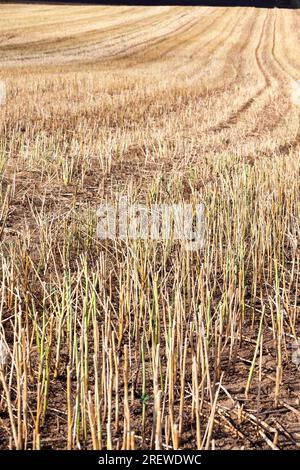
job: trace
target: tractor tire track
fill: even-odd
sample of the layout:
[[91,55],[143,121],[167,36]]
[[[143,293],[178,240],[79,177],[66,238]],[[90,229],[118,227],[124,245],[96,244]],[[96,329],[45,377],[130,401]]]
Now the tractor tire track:
[[272,81],[269,74],[263,65],[262,61],[260,57],[259,52],[261,48],[263,39],[265,34],[266,25],[269,17],[267,12],[265,19],[264,19],[257,46],[255,50],[255,56],[256,62],[261,73],[264,78],[264,86],[260,88],[257,92],[243,103],[236,111],[232,112],[228,118],[222,121],[215,126],[214,126],[207,130],[211,132],[220,132],[225,129],[228,129],[236,124],[241,118],[243,114],[247,112],[250,108],[266,91],[266,90],[272,86]]

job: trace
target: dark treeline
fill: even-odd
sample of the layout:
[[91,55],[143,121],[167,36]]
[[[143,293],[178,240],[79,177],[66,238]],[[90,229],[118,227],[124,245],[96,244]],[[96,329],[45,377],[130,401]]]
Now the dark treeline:
[[145,5],[153,6],[157,5],[200,6],[245,7],[268,8],[295,8],[300,0],[156,0],[113,0],[94,0],[84,1],[80,0],[62,1],[34,1],[36,0],[28,1],[19,0],[10,2],[0,1],[0,3],[30,3],[47,4],[45,3],[54,4],[76,4],[89,5],[93,4],[98,5],[126,5],[147,6]]

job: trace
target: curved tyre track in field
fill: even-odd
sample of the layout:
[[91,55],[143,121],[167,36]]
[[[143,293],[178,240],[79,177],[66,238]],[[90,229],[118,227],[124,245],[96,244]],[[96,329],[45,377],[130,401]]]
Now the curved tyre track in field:
[[[277,19],[278,21],[278,17],[276,14],[274,21],[274,38],[272,52],[272,56],[277,65],[282,72],[288,79],[289,83],[290,83],[299,79],[300,74],[293,73],[289,72],[285,63],[287,57],[282,55],[279,59],[275,51],[277,42],[276,38],[278,37],[278,32],[276,35],[276,31],[278,31],[278,27],[276,30]],[[282,155],[286,155],[293,151],[297,150],[300,144],[300,114],[298,109],[297,113],[298,125],[298,129],[296,135],[293,139],[286,143],[280,144],[276,152]],[[283,36],[282,39],[284,41],[287,39]]]
[[271,85],[271,80],[269,75],[265,69],[263,65],[262,61],[259,55],[259,51],[261,48],[265,32],[265,27],[268,19],[268,15],[266,14],[259,37],[258,43],[255,52],[255,56],[256,62],[261,73],[264,78],[264,85],[255,93],[240,106],[236,111],[232,112],[226,120],[219,123],[214,127],[213,127],[208,131],[216,132],[220,131],[226,128],[230,128],[231,126],[236,124],[241,117],[251,106]]

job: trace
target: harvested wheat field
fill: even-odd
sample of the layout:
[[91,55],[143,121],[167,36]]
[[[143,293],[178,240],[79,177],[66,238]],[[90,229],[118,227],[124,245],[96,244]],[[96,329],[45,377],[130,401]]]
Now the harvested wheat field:
[[[293,449],[300,448],[300,244],[300,98],[299,11],[280,9],[162,6],[0,5],[0,76],[2,88],[0,111],[0,290],[0,448],[7,449]],[[150,237],[99,238],[97,210],[100,204],[115,204],[121,197],[145,207],[180,204],[204,206],[204,243],[192,250],[186,239]]]

